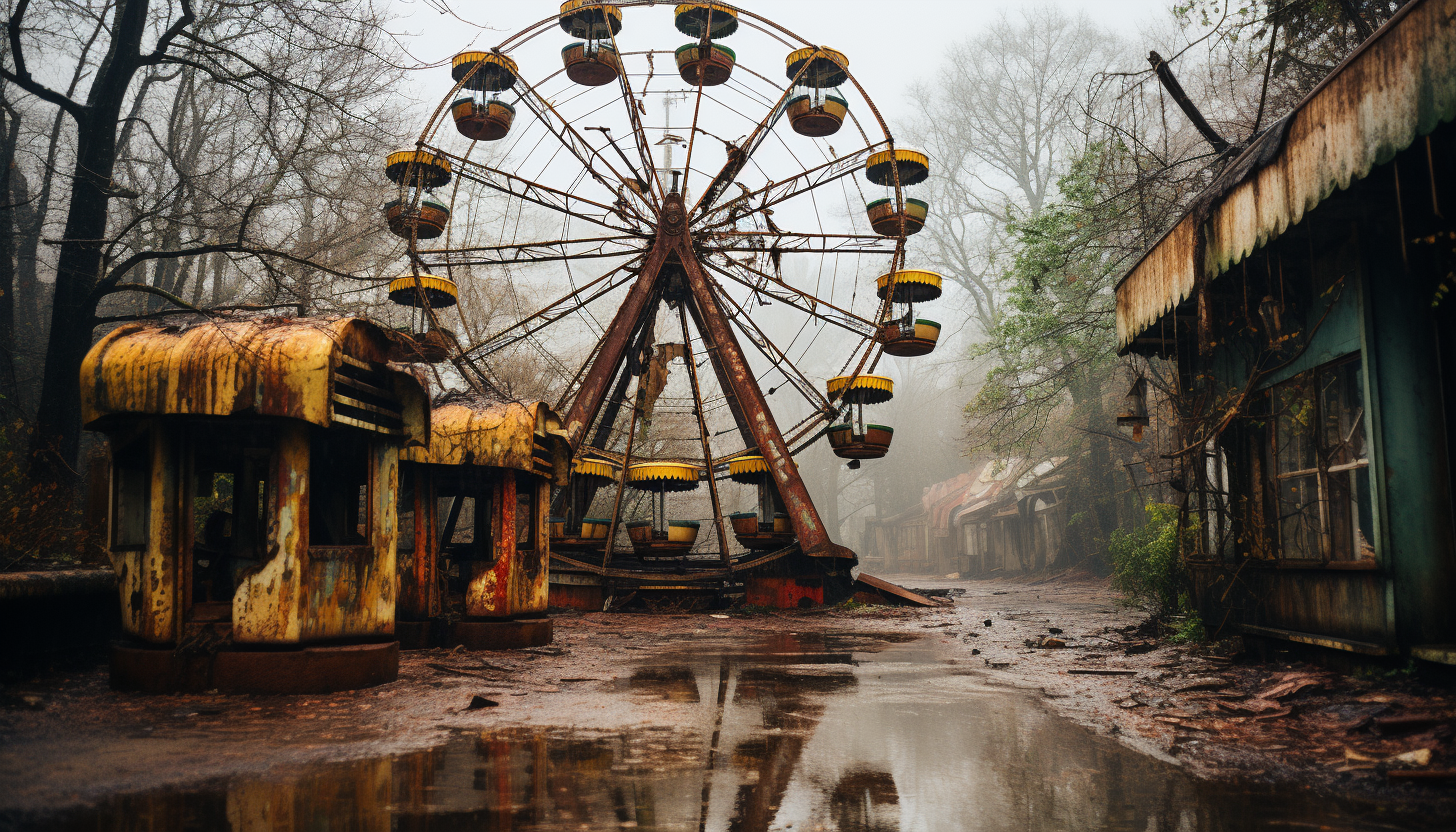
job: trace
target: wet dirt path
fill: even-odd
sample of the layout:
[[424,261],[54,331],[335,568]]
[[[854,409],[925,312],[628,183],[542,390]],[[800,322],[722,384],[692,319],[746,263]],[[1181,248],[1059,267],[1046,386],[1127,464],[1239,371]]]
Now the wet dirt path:
[[[1438,794],[1413,795],[1360,787],[1375,771],[1328,772],[1321,759],[1281,763],[1280,750],[1220,752],[1218,726],[1191,710],[1215,690],[1176,691],[1182,679],[1218,675],[1243,685],[1240,672],[1166,646],[1127,657],[1120,646],[1133,619],[1098,582],[935,582],[907,580],[917,586],[965,589],[954,606],[928,611],[877,608],[756,615],[569,615],[558,618],[556,645],[533,652],[472,654],[440,650],[405,654],[400,681],[377,689],[322,697],[141,696],[109,692],[99,668],[6,689],[0,727],[0,828],[97,828],[121,817],[146,817],[155,828],[319,828],[305,818],[328,819],[334,828],[490,828],[833,829],[1241,829],[1314,823],[1330,828],[1452,829],[1453,814]],[[1055,626],[1067,648],[1028,648]],[[1066,673],[1077,668],[1131,670],[1127,677]],[[1309,688],[1288,699],[1313,716]],[[1324,778],[1301,777],[1301,763]]]

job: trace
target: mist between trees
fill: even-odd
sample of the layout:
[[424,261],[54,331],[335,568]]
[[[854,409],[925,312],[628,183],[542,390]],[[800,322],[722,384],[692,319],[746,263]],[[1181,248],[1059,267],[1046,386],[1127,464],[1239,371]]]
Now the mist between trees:
[[[1047,567],[1099,555],[1112,529],[1141,522],[1143,503],[1177,501],[1167,452],[1176,444],[1170,370],[1156,363],[1129,364],[1115,357],[1112,286],[1245,142],[1279,116],[1400,4],[1362,0],[1276,3],[1194,1],[1174,7],[1137,39],[1115,38],[1090,21],[1044,5],[1015,10],[947,52],[911,93],[917,114],[895,132],[931,156],[930,223],[912,242],[911,264],[941,271],[949,284],[940,350],[901,368],[901,384],[880,417],[903,426],[890,457],[852,471],[832,462],[822,442],[802,454],[801,463],[829,527],[857,546],[867,518],[887,518],[919,503],[924,488],[1000,458],[1015,464],[1067,457],[1069,530]],[[87,348],[113,325],[189,312],[355,313],[404,324],[377,284],[398,274],[405,244],[385,231],[380,208],[393,189],[380,173],[383,153],[408,144],[428,113],[401,93],[409,69],[423,69],[383,0],[297,0],[219,3],[184,0],[9,0],[0,89],[0,415],[4,419],[0,513],[71,518],[84,456],[76,379]],[[498,395],[551,401],[600,333],[589,324],[577,335],[544,349],[536,340],[475,367],[444,368],[440,386],[486,386]],[[482,268],[459,281],[463,343],[477,343],[501,322],[545,302],[508,275]],[[56,520],[0,534],[7,563],[47,550],[85,548],[72,522]],[[1216,151],[1164,91],[1144,56],[1154,48],[1165,58],[1227,148]],[[1118,431],[1113,420],[1129,384],[1140,373],[1153,385],[1152,424],[1141,444]],[[664,426],[687,418],[680,391],[669,385],[661,406]],[[467,209],[507,219],[502,203],[482,198]],[[516,207],[510,221],[529,225],[543,218]],[[828,348],[818,359],[830,375],[838,360]]]

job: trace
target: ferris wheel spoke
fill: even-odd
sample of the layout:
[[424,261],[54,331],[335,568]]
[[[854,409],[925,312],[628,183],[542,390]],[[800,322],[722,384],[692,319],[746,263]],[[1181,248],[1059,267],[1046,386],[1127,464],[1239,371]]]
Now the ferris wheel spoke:
[[771,232],[724,229],[697,234],[697,239],[705,242],[702,249],[716,253],[833,253],[893,255],[896,251],[892,238],[874,234],[846,234],[811,232],[793,232],[777,231]]
[[528,316],[508,326],[466,349],[463,353],[476,358],[487,356],[517,343],[542,329],[583,308],[594,301],[636,278],[636,273],[630,270],[631,262],[619,266],[550,303]]
[[498,245],[433,249],[423,249],[418,252],[425,264],[448,266],[521,264],[641,255],[643,238],[638,236],[609,236],[542,242],[516,243]]
[[[574,156],[586,172],[605,188],[621,196],[623,191],[633,194],[650,206],[656,202],[655,197],[652,193],[642,194],[636,188],[637,178],[624,175],[602,154],[581,136],[570,122],[533,87],[525,85],[519,97],[535,115],[539,123]],[[592,164],[593,159],[599,160],[611,174],[612,181]]]
[[701,218],[711,212],[714,204],[747,165],[771,131],[776,120],[782,115],[785,104],[799,80],[811,64],[806,60],[799,71],[783,89],[776,102],[770,107],[765,115],[755,126],[741,147],[730,147],[725,164],[690,210],[689,216]]
[[716,289],[717,296],[738,314],[730,318],[747,339],[789,382],[811,405],[821,409],[828,409],[832,406],[815,385],[764,332],[742,306],[720,289]]
[[708,267],[759,294],[786,304],[816,318],[840,327],[861,337],[874,337],[878,332],[878,326],[871,321],[813,295],[793,287],[779,279],[738,261],[728,260],[732,265],[749,273],[752,277],[744,277],[705,258],[701,261]]
[[747,192],[732,200],[717,206],[705,205],[695,224],[700,231],[709,231],[734,222],[742,216],[758,212],[851,175],[862,168],[867,157],[887,142],[880,142],[805,170],[789,178],[768,184],[757,190]]
[[[647,173],[651,175],[649,184],[656,184],[656,193],[660,195],[665,190],[657,177],[644,126],[642,122],[638,99],[634,95],[625,67],[618,75],[618,79],[626,107],[639,160]],[[612,46],[620,57],[622,53],[616,42],[616,34],[611,33]]]
[[[456,175],[461,179],[474,182],[520,200],[538,205],[600,226],[624,235],[642,235],[648,233],[643,227],[634,227],[638,218],[624,210],[622,204],[608,205],[520,177],[485,164],[427,145],[423,145],[430,152],[449,158],[457,170]],[[606,217],[615,217],[628,225],[622,226],[610,221]],[[592,208],[601,213],[584,213]]]

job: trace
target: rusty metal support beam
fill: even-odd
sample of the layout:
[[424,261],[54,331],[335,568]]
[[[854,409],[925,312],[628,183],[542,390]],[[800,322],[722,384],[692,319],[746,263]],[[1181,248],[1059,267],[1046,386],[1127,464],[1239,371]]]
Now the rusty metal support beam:
[[606,331],[607,335],[597,356],[566,416],[566,431],[573,455],[580,450],[583,438],[599,412],[609,385],[626,356],[628,345],[655,292],[657,278],[671,246],[665,241],[660,230],[658,239],[648,254],[640,273]]
[[[780,494],[783,498],[801,548],[807,556],[855,558],[852,551],[831,541],[766,402],[713,288],[712,282],[698,260],[685,224],[663,222],[662,234],[671,234],[692,294],[693,304],[698,310],[706,333],[710,334],[716,349],[711,355],[713,362],[721,365],[730,390],[741,408],[760,454],[765,458]],[[664,218],[670,209],[665,205]]]

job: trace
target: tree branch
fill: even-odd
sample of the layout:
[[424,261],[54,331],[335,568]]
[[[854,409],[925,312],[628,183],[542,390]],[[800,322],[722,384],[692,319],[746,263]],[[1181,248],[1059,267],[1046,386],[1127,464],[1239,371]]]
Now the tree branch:
[[163,34],[159,39],[153,51],[139,60],[138,66],[148,66],[158,64],[166,57],[166,53],[172,42],[183,33],[186,27],[195,22],[196,17],[191,0],[181,0],[182,14]]
[[19,0],[7,24],[9,43],[16,71],[12,72],[0,65],[0,77],[15,84],[24,90],[42,99],[57,105],[70,114],[78,123],[86,121],[88,114],[87,110],[83,105],[64,95],[34,80],[27,67],[21,41],[22,21],[29,5],[29,0]]

